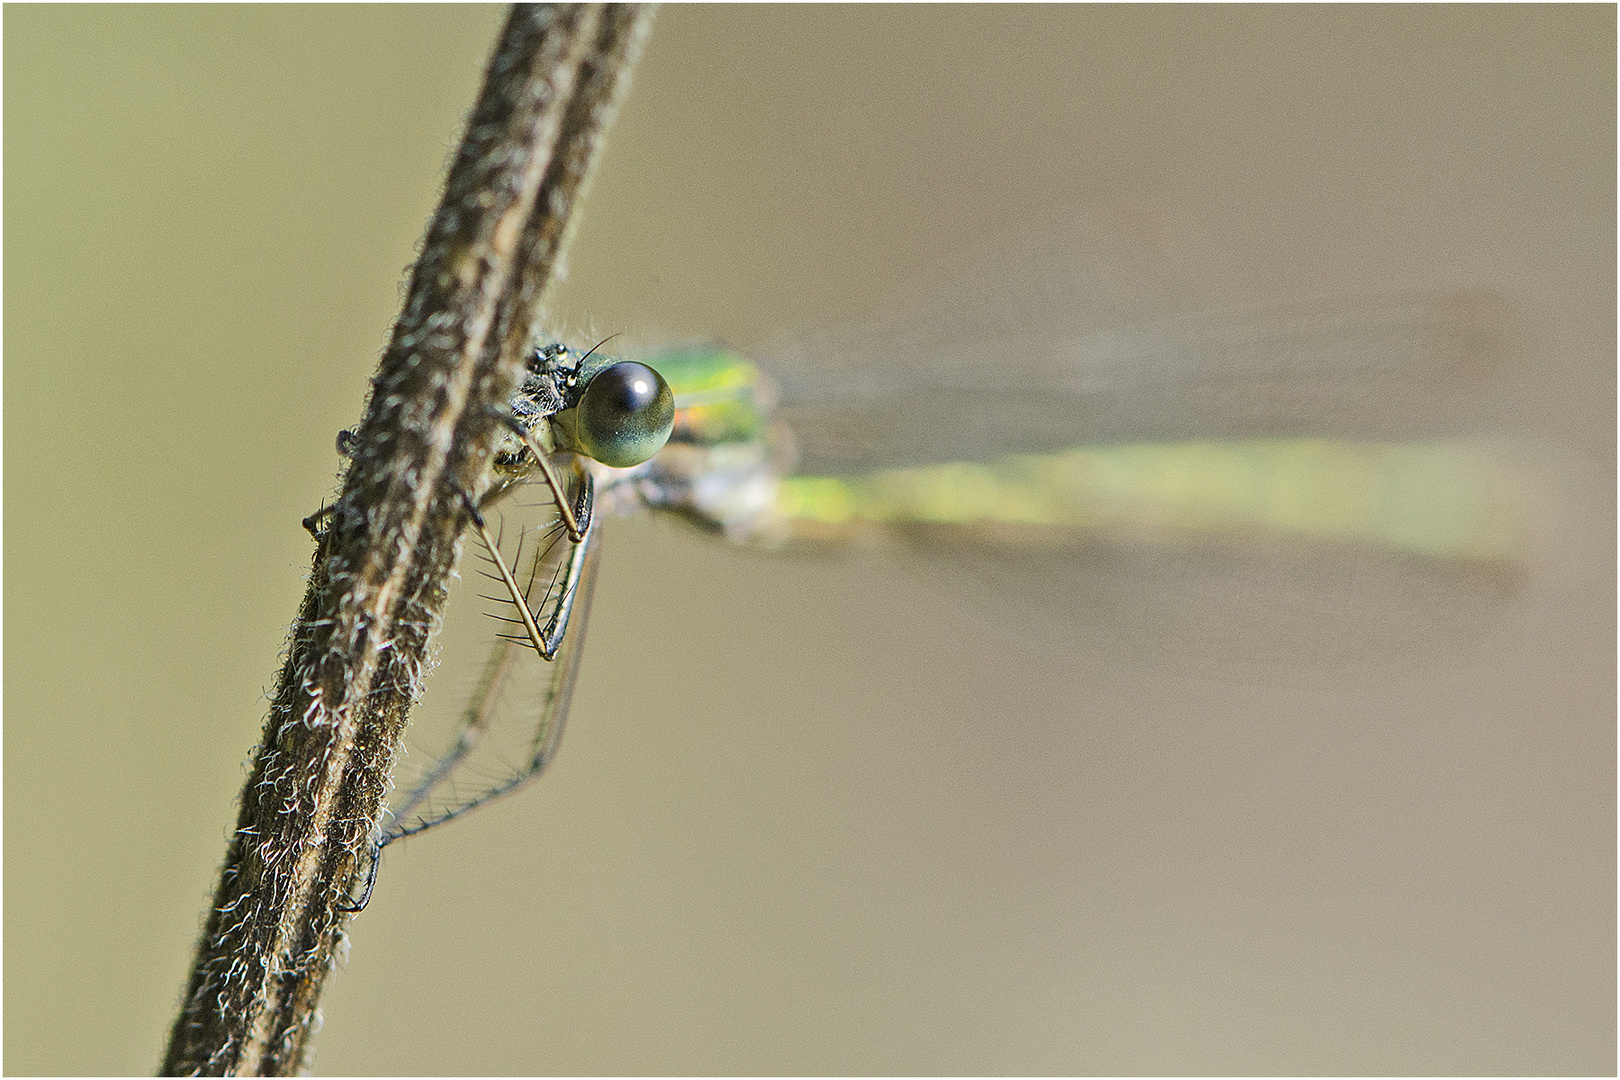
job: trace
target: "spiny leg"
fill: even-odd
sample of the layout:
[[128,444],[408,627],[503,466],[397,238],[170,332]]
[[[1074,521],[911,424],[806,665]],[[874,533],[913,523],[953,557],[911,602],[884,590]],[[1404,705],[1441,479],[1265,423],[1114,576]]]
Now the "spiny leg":
[[[377,848],[404,837],[415,835],[452,820],[508,794],[539,776],[554,757],[560,740],[577,673],[599,557],[594,531],[587,534],[587,542],[570,550],[570,564],[576,568],[569,573],[567,602],[578,610],[574,631],[567,636],[564,652],[550,670],[551,675],[538,708],[529,758],[520,772],[473,799],[428,818],[402,826],[397,824],[386,832]],[[521,657],[522,639],[504,639],[487,672],[500,669],[498,680],[486,673],[486,683],[480,687],[474,698],[492,699],[512,667],[510,658]],[[419,805],[431,791],[426,781],[408,799],[406,806]],[[431,775],[435,786],[451,771],[436,766]],[[469,716],[477,709],[487,710],[489,706],[476,700],[468,706]]]
[[532,428],[525,426],[510,412],[499,412],[498,417],[525,445],[535,461],[552,494],[563,525],[574,544],[581,543],[590,524],[591,508],[589,500],[589,485],[582,489],[580,505],[571,507],[560,478],[550,460],[549,455],[534,434]]
[[[585,474],[586,489],[581,498],[586,526],[581,543],[571,544],[562,570],[561,594],[544,630],[502,554],[481,513],[464,494],[475,528],[521,616],[527,636],[520,638],[501,638],[492,654],[479,685],[465,709],[454,747],[422,779],[398,810],[390,813],[394,822],[372,846],[365,884],[358,900],[338,906],[350,914],[365,909],[374,887],[383,848],[394,841],[443,824],[510,793],[541,775],[557,751],[582,649],[583,629],[593,589],[597,555],[593,523],[589,515],[591,498],[589,474]],[[502,690],[521,655],[520,646],[529,646],[545,659],[552,661],[567,644],[567,656],[555,667],[538,716],[529,758],[520,772],[468,802],[408,825],[399,824],[430,798],[467,757],[490,722]],[[538,577],[540,565],[550,558],[550,547],[540,545],[535,552],[529,588]],[[555,578],[546,593],[550,596],[557,587]],[[579,626],[570,636],[570,624]]]
[[[474,528],[507,589],[524,627],[530,645],[546,660],[553,660],[566,633],[573,606],[574,596],[584,564],[583,542],[592,529],[593,483],[590,473],[584,473],[580,504],[583,509],[584,528],[569,554],[562,595],[544,630],[540,628],[538,618],[530,607],[526,592],[518,583],[490,533],[483,515],[469,503]],[[545,557],[543,549],[536,558]]]

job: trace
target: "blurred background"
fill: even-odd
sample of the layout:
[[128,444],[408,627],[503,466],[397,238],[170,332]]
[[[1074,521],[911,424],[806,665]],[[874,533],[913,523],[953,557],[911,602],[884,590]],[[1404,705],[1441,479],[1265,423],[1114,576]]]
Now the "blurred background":
[[[713,338],[759,353],[820,327],[868,321],[957,265],[1017,266],[1019,246],[1077,221],[1096,223],[1143,309],[1171,315],[1385,291],[1487,289],[1509,299],[1523,320],[1503,378],[1514,403],[1502,432],[1543,451],[1544,543],[1479,635],[1419,659],[1228,677],[1137,650],[1034,648],[980,632],[974,603],[882,556],[784,560],[726,548],[665,521],[611,521],[590,638],[562,756],[536,788],[442,831],[393,847],[326,996],[313,1067],[324,1073],[1613,1073],[1615,1069],[1615,14],[1612,8],[703,8],[662,11],[577,230],[553,325],[564,333]],[[5,1060],[7,1073],[146,1073],[159,1061],[312,548],[298,521],[335,490],[334,432],[354,422],[503,11],[489,7],[9,7],[5,12]]]

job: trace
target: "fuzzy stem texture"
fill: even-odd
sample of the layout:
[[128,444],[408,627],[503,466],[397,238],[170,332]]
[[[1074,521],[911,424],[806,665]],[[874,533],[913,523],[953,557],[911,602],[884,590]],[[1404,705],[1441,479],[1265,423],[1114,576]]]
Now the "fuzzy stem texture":
[[466,514],[461,492],[475,490],[497,431],[493,412],[518,384],[540,297],[560,258],[569,223],[651,20],[650,10],[636,5],[515,7],[500,36],[370,395],[363,422],[348,444],[351,463],[317,546],[310,582],[296,621],[179,1016],[174,1023],[162,1070],[166,1074],[287,1075],[306,1067],[323,984],[346,944],[344,900],[382,812],[409,705],[419,695],[430,631],[437,625]]

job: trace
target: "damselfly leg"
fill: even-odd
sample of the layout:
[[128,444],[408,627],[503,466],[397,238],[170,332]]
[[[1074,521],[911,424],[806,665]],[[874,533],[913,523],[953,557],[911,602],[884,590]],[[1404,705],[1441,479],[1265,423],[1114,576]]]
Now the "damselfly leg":
[[[526,427],[511,413],[503,413],[500,417],[503,423],[523,442],[551,492],[560,517],[561,524],[575,544],[582,543],[590,523],[591,504],[594,491],[587,474],[585,484],[581,487],[579,507],[571,508],[561,480],[546,451],[534,435],[532,428]],[[480,522],[476,512],[473,521]],[[576,471],[581,468],[575,460]]]
[[[369,901],[382,848],[397,839],[425,831],[512,792],[542,774],[555,754],[577,671],[597,560],[596,467],[628,471],[648,461],[667,443],[675,420],[674,396],[663,376],[645,364],[574,352],[556,340],[542,339],[530,356],[522,384],[506,405],[491,412],[505,430],[492,457],[490,485],[479,500],[461,492],[470,521],[505,595],[484,598],[513,608],[512,616],[499,616],[507,625],[456,728],[449,751],[432,765],[401,805],[392,811],[372,848],[363,895],[343,909],[357,912]],[[477,773],[467,763],[493,725],[501,698],[534,719],[522,730],[533,731],[526,749],[503,759],[501,774],[470,797],[445,796],[459,773]],[[523,532],[511,562],[503,556],[500,535],[492,535],[484,514],[525,484],[533,483],[538,472],[557,512],[553,523],[537,533]],[[530,535],[538,537],[524,580],[511,569],[525,566],[523,548]],[[312,532],[330,512],[323,510],[305,520]],[[353,438],[339,440],[339,452],[347,457],[353,449]],[[524,650],[531,649],[547,665],[531,662]]]
[[[463,492],[466,508],[490,569],[483,575],[501,584],[503,594],[483,598],[511,608],[511,614],[490,613],[506,625],[455,728],[448,751],[429,768],[398,806],[390,809],[386,825],[370,849],[365,883],[359,899],[339,906],[350,913],[364,910],[374,886],[382,849],[394,841],[441,825],[511,793],[542,775],[556,754],[576,676],[598,559],[593,478],[575,458],[565,473],[575,489],[569,493],[555,465],[525,438],[541,467],[558,513],[552,526],[523,532],[510,562],[503,553],[501,535],[492,531],[484,514],[522,485],[519,481],[501,481],[476,503]],[[532,734],[520,760],[505,762],[504,778],[471,796],[444,799],[443,792],[478,747],[495,719],[498,704],[517,696],[530,714],[528,728]],[[551,663],[543,684],[535,693],[507,694],[518,668],[536,664],[528,651]]]

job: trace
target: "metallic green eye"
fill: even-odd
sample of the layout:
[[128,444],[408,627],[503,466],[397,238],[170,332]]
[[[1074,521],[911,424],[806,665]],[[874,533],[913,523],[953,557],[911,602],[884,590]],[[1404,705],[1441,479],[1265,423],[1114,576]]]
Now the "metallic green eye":
[[673,427],[674,399],[669,385],[653,367],[625,360],[604,368],[590,380],[579,403],[575,432],[581,450],[604,465],[625,469],[650,459],[666,442]]

